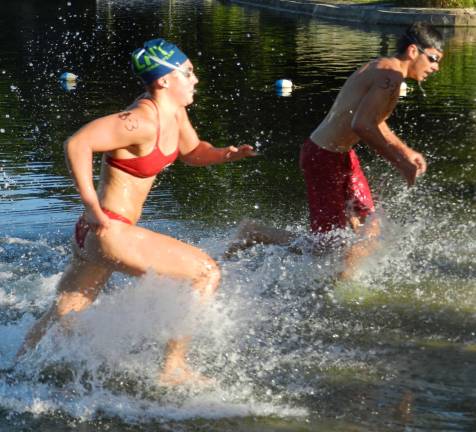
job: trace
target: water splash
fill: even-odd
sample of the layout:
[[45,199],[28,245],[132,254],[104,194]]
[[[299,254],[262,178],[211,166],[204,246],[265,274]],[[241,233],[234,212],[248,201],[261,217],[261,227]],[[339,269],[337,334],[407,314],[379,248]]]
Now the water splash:
[[[395,338],[416,343],[427,340],[472,339],[472,315],[476,307],[470,287],[474,287],[476,246],[474,241],[476,226],[470,210],[461,208],[454,202],[446,203],[447,210],[442,218],[441,206],[434,206],[434,195],[427,194],[428,185],[422,184],[420,189],[404,190],[397,187],[385,195],[382,246],[378,253],[364,262],[353,284],[336,285],[334,281],[339,253],[316,256],[306,252],[298,256],[284,247],[259,245],[238,254],[235,259],[222,263],[223,281],[215,302],[207,306],[200,305],[188,286],[150,275],[138,280],[116,275],[94,305],[83,313],[71,316],[68,333],[58,327],[53,328],[36,351],[28,357],[12,379],[0,379],[1,406],[24,412],[51,412],[58,409],[78,418],[92,418],[100,412],[134,422],[152,418],[183,419],[197,416],[211,418],[245,415],[309,416],[307,399],[316,397],[321,407],[324,393],[357,377],[376,387],[383,376],[388,380],[396,379],[395,368],[400,364],[374,341],[383,340],[389,345]],[[29,280],[28,264],[20,272],[15,267],[16,257],[48,249],[56,261],[64,261],[69,249],[48,248],[43,240],[10,239],[1,242],[13,261],[2,263],[1,294],[5,308],[18,311],[16,318],[5,315],[0,330],[3,339],[2,354],[10,360],[35,316],[51,304],[57,278],[56,267],[45,266],[43,273]],[[193,334],[190,359],[195,368],[217,379],[216,388],[209,390],[164,390],[156,381],[167,339],[181,334]],[[232,232],[226,230],[219,235],[208,234],[200,246],[219,256]],[[304,240],[305,227],[291,226]],[[42,263],[30,261],[32,268],[42,268]],[[192,230],[187,236],[196,237]]]

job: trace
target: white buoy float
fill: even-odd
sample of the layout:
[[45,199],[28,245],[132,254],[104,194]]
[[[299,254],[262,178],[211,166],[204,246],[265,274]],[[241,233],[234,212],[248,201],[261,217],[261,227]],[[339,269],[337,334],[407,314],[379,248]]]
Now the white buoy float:
[[280,79],[275,82],[276,88],[282,89],[286,88],[287,89],[292,89],[293,85],[292,81],[288,79]]
[[76,89],[77,87],[77,83],[78,82],[74,81],[61,80],[60,83],[61,87],[66,91],[71,91]]
[[76,74],[69,72],[64,72],[60,75],[59,80],[60,78],[60,83],[64,90],[69,91],[76,89],[78,76]]
[[291,80],[287,79],[280,79],[275,82],[276,91],[278,96],[290,96],[293,88],[293,84]]
[[60,80],[65,81],[76,81],[78,78],[78,76],[73,73],[69,72],[65,72],[60,75]]

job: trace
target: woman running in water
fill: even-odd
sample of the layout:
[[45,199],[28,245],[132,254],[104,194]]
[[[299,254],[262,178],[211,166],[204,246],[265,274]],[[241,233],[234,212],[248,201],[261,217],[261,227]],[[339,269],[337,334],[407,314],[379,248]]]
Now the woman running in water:
[[[220,271],[216,262],[200,249],[168,236],[137,226],[144,203],[157,175],[177,159],[191,166],[203,166],[239,160],[255,154],[251,146],[216,148],[209,143],[200,140],[190,122],[185,107],[193,103],[194,89],[198,81],[190,61],[176,46],[162,39],[153,39],[132,53],[132,69],[145,85],[147,93],[125,111],[99,118],[85,125],[65,142],[65,152],[69,168],[86,210],[76,223],[72,259],[59,281],[57,300],[31,329],[18,353],[17,358],[36,345],[52,323],[73,311],[78,312],[88,307],[96,298],[104,285],[115,270],[139,277],[151,269],[158,274],[191,282],[204,301],[214,293],[220,281]],[[186,363],[187,338],[168,340],[164,364],[159,379],[164,384],[177,384],[201,378]],[[93,182],[92,160],[95,152],[103,153],[100,181],[96,192]]]

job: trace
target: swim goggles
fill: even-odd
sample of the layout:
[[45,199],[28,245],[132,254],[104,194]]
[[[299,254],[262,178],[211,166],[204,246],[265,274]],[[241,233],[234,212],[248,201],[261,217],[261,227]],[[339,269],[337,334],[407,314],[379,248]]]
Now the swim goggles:
[[425,52],[425,50],[418,45],[416,45],[418,49],[419,52],[426,55],[426,56],[431,63],[439,63],[441,59],[438,55],[434,54],[429,54]]

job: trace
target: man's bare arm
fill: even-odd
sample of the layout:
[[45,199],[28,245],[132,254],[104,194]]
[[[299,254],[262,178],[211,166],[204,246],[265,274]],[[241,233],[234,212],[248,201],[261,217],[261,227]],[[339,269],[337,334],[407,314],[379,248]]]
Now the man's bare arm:
[[426,166],[423,156],[411,149],[392,132],[388,127],[385,120],[392,112],[398,100],[399,89],[403,78],[401,74],[395,71],[383,70],[378,72],[377,78],[361,102],[353,117],[351,126],[353,131],[371,148],[397,168],[409,185],[413,185],[417,176],[425,172]]
[[408,185],[410,186],[414,185],[417,177],[425,173],[427,168],[427,164],[423,155],[415,151],[409,147],[390,129],[385,121],[384,121],[378,126],[387,142],[397,148],[399,148],[405,153],[405,157],[410,161],[411,166],[406,166],[403,159],[402,164],[396,166],[396,167],[407,181]]

